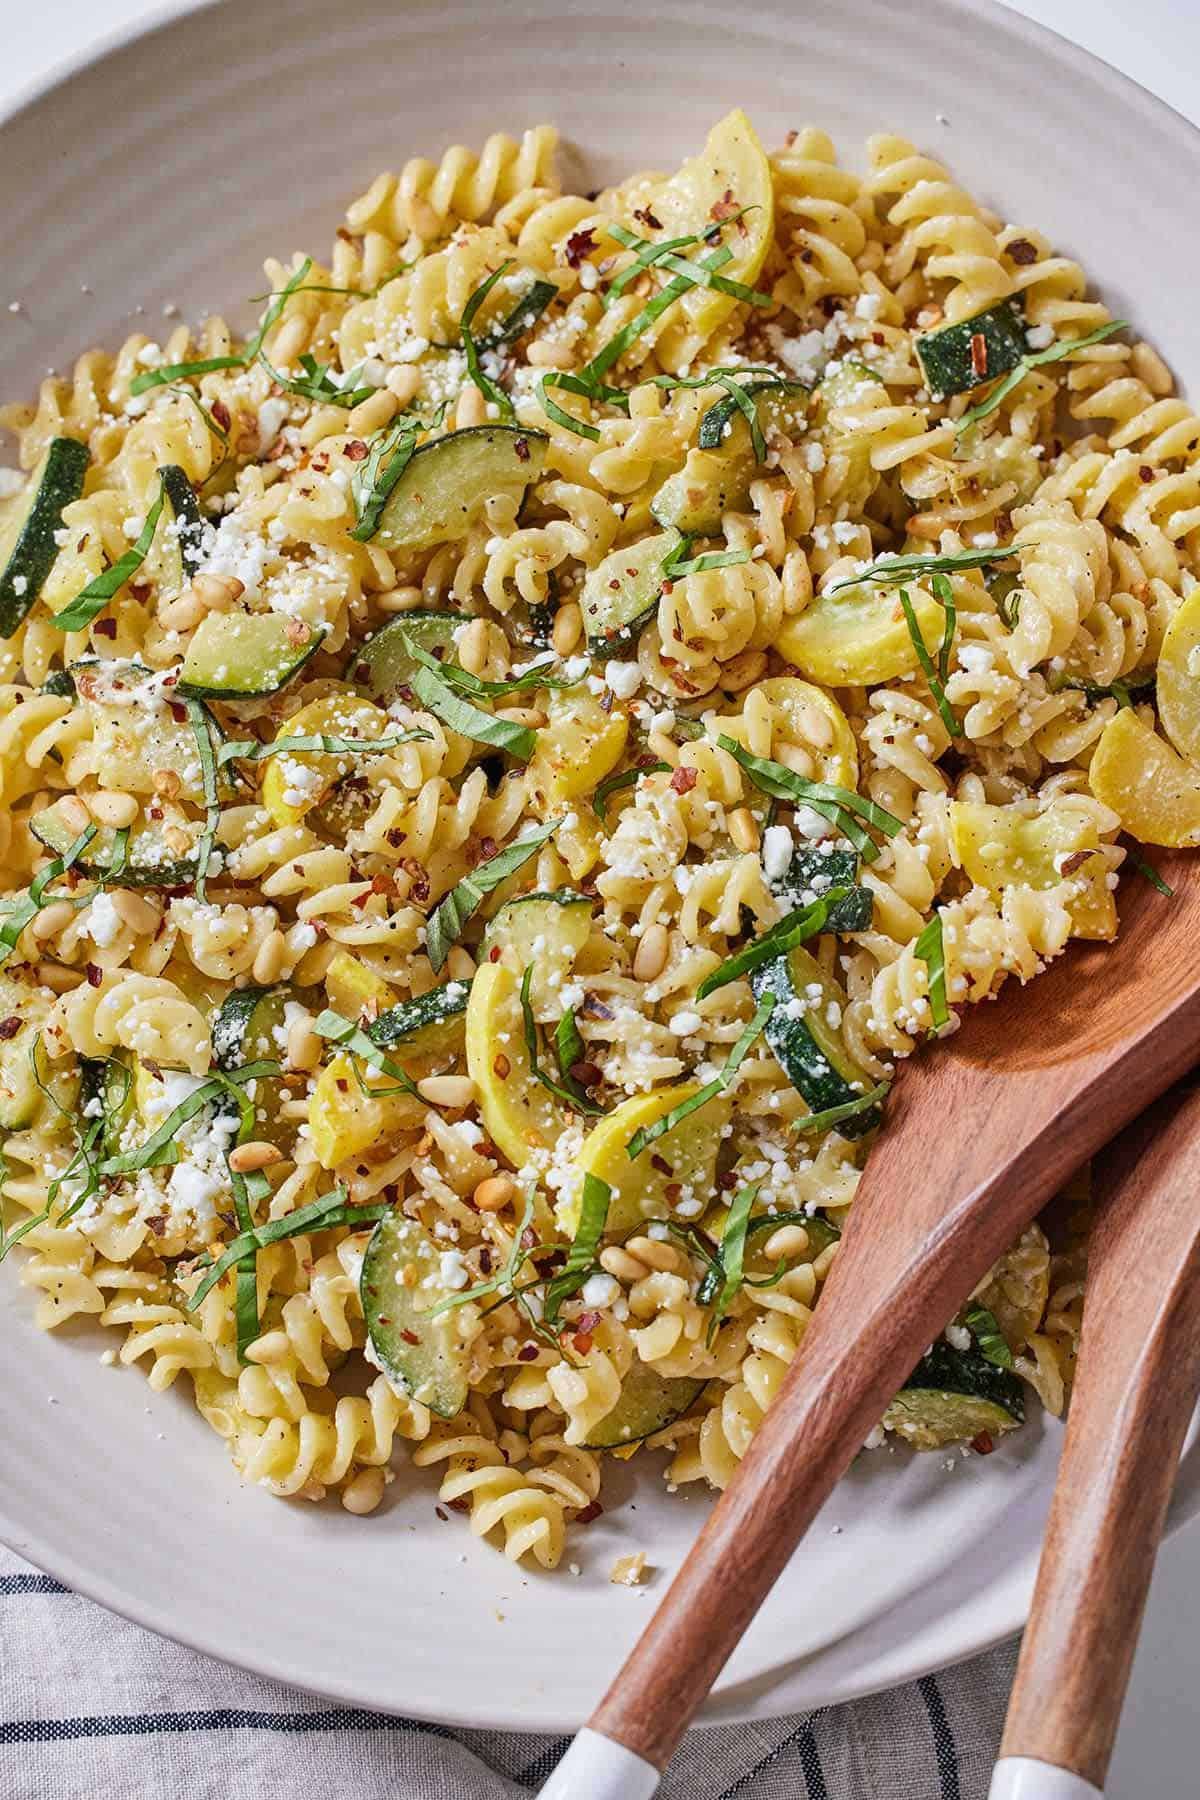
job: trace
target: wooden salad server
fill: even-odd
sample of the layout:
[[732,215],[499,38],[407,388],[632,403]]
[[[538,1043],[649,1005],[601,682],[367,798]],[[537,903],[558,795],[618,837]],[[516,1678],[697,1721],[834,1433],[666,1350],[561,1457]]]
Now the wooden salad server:
[[1172,1488],[1200,1383],[1200,1085],[1182,1084],[1127,1130],[1096,1165],[1098,1211],[1089,1253],[1088,1286],[1078,1366],[1061,1464],[990,1800],[1100,1800]]
[[1076,1168],[1200,1059],[1200,861],[1162,852],[1160,867],[1176,891],[1170,899],[1133,874],[1123,882],[1121,938],[1115,946],[1076,944],[1026,990],[1010,980],[995,1003],[970,1009],[961,1032],[903,1064],[820,1304],[798,1355],[731,1485],[723,1494],[631,1655],[543,1791],[544,1800],[649,1800],[683,1732],[821,1506],[924,1352],[1027,1223]]

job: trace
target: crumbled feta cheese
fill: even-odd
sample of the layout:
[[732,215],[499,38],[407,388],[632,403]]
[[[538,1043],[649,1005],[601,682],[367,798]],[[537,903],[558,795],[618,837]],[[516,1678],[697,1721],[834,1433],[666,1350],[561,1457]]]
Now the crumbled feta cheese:
[[790,866],[794,849],[792,836],[788,827],[779,824],[768,826],[763,835],[761,856],[764,873],[770,884],[784,880]]
[[1027,343],[1032,350],[1042,350],[1050,347],[1055,342],[1055,336],[1053,328],[1050,324],[1043,324],[1031,328],[1025,333]]
[[101,891],[92,900],[88,911],[87,930],[93,941],[98,947],[110,947],[121,932],[122,921],[111,896],[107,891]]
[[604,682],[617,698],[627,700],[631,698],[641,684],[642,676],[640,667],[636,660],[624,661],[611,660],[605,665]]

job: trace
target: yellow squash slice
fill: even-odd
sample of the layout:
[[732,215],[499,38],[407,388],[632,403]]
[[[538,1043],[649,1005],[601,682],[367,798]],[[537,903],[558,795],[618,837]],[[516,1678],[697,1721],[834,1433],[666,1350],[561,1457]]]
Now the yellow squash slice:
[[485,962],[474,975],[466,1013],[466,1052],[468,1069],[476,1088],[480,1113],[486,1130],[503,1155],[518,1169],[528,1163],[531,1152],[551,1150],[566,1124],[562,1108],[533,1075],[524,1038],[519,979],[506,964]]
[[969,802],[952,802],[949,809],[951,845],[955,861],[975,883],[1000,897],[1006,887],[1022,885],[1043,891],[1071,878],[1087,883],[1085,891],[1069,905],[1076,936],[1108,940],[1117,934],[1116,899],[1107,884],[1108,865],[1098,853],[1099,837],[1094,820],[1069,807],[1052,807],[1042,813],[1025,816],[1009,807]]
[[528,766],[529,789],[550,812],[558,809],[564,802],[592,794],[599,782],[615,768],[624,750],[628,732],[628,717],[623,713],[604,711],[599,698],[586,691],[574,691],[556,695],[550,703],[548,724],[537,732],[537,746]]
[[[754,694],[769,705],[776,718],[771,755],[775,758],[784,744],[802,747],[810,751],[815,762],[815,779],[856,792],[858,784],[858,752],[853,732],[842,708],[831,694],[799,678],[783,676],[759,681]],[[722,731],[750,748],[749,729],[742,717],[721,720]]]
[[[780,654],[810,679],[828,686],[873,685],[913,673],[919,662],[897,591],[866,583],[817,597],[805,612],[785,621],[776,641]],[[942,640],[944,613],[932,596],[914,585],[907,590],[923,640],[933,655]]]
[[1090,780],[1094,795],[1119,814],[1125,828],[1142,842],[1171,847],[1194,847],[1200,844],[1200,768],[1186,761],[1132,710],[1121,709],[1104,729],[1090,767]]
[[[605,1230],[611,1233],[631,1230],[644,1220],[672,1217],[680,1202],[698,1198],[707,1201],[713,1190],[717,1155],[723,1127],[729,1122],[731,1107],[728,1098],[718,1095],[631,1159],[626,1148],[636,1132],[653,1124],[700,1090],[700,1083],[690,1082],[630,1098],[594,1126],[577,1160],[580,1176],[590,1174],[606,1182],[613,1191]],[[574,1216],[559,1218],[565,1230],[575,1231],[582,1181],[562,1209]]]
[[[290,752],[268,759],[261,789],[262,803],[278,825],[299,823],[325,796],[341,775],[350,772],[352,757],[321,752]],[[386,714],[371,702],[348,693],[335,693],[309,703],[281,725],[275,741],[320,735],[369,741],[390,735],[391,726]]]
[[1164,637],[1157,666],[1157,709],[1165,732],[1180,754],[1200,765],[1200,588],[1179,607]]

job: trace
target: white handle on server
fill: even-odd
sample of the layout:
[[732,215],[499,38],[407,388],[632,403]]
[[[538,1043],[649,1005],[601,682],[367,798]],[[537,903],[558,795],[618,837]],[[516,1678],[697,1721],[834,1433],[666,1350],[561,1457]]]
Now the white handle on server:
[[989,1800],[1104,1800],[1101,1791],[1076,1773],[1034,1758],[1022,1757],[1006,1757],[996,1764],[989,1793]]
[[541,1793],[540,1800],[651,1800],[659,1787],[660,1773],[652,1764],[609,1737],[585,1727],[577,1735]]

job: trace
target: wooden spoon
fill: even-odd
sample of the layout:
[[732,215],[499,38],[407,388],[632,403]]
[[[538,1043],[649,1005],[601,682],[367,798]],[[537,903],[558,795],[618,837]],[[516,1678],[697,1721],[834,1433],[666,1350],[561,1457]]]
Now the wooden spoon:
[[1126,1131],[1098,1163],[1096,1185],[1099,1209],[1090,1249],[1086,1308],[1067,1434],[991,1800],[1100,1800],[1163,1525],[1200,1377],[1200,1087],[1185,1083]]
[[1117,946],[1076,945],[1025,992],[1011,980],[996,1003],[975,1008],[960,1033],[903,1066],[828,1282],[802,1348],[738,1471],[620,1673],[544,1791],[545,1800],[648,1800],[688,1724],[822,1504],[920,1358],[992,1265],[1069,1174],[1195,1063],[1200,1054],[1200,865],[1185,856],[1163,854],[1160,866],[1177,891],[1169,900],[1137,878],[1124,883],[1121,940]]

